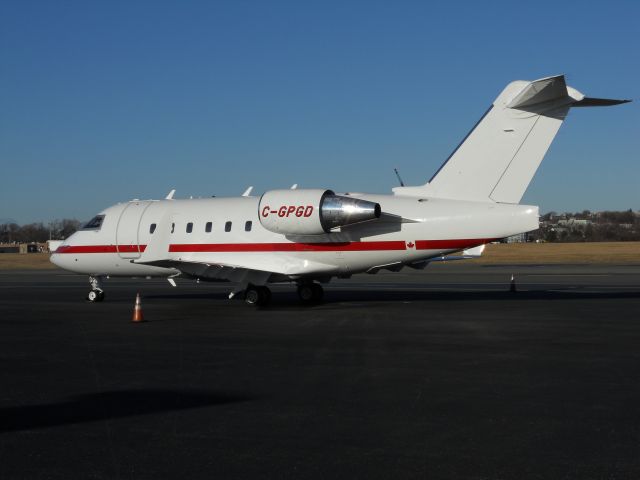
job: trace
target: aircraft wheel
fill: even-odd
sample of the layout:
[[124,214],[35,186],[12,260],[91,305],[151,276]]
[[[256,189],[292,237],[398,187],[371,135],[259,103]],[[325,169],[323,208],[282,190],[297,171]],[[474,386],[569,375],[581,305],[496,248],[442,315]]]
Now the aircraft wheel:
[[245,291],[245,303],[249,305],[256,306],[259,304],[260,297],[260,293],[259,289],[253,286],[249,286]]
[[100,295],[100,291],[94,289],[90,291],[87,296],[87,300],[91,302],[97,302],[101,301]]
[[271,293],[270,289],[264,286],[249,286],[245,292],[245,303],[249,305],[256,306],[263,306],[268,304],[271,298]]
[[97,301],[100,302],[104,301],[105,295],[104,291],[99,291],[98,293],[98,297]]
[[261,296],[259,305],[264,306],[269,304],[271,300],[271,291],[268,287],[264,286],[263,286],[259,288],[259,289]]
[[306,303],[310,303],[314,301],[314,284],[310,283],[305,283],[298,286],[297,292],[299,297],[302,302]]
[[316,283],[312,283],[313,297],[313,301],[318,303],[322,302],[324,294],[324,292],[323,288],[320,284]]

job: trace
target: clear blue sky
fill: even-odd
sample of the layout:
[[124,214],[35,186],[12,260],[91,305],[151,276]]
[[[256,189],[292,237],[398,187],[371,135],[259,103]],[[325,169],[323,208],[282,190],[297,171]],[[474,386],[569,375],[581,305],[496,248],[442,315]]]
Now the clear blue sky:
[[[570,84],[591,97],[640,98],[640,1],[566,2],[384,2],[172,1],[2,1],[0,5],[0,219],[12,218],[21,223],[62,218],[87,219],[106,206],[133,198],[161,198],[173,187],[179,196],[239,195],[251,184],[257,193],[298,183],[302,187],[386,193],[397,184],[392,168],[398,166],[406,184],[424,184],[508,82],[565,73]],[[541,206],[542,211],[640,209],[640,102],[616,107],[574,110],[564,124],[523,201]]]

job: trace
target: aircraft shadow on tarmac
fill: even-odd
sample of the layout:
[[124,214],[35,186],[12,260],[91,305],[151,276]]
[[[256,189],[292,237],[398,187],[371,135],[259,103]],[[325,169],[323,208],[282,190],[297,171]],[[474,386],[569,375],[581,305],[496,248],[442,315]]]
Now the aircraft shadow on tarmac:
[[640,298],[640,291],[618,291],[596,292],[577,288],[568,290],[531,290],[511,292],[507,290],[503,291],[416,291],[410,292],[404,291],[382,291],[370,290],[366,291],[352,290],[333,291],[325,297],[325,301],[329,302],[353,300],[358,301],[446,301],[476,301],[485,300],[489,301],[502,300],[560,300]]
[[[526,301],[553,301],[586,300],[627,299],[640,298],[640,291],[608,292],[586,292],[578,290],[566,291],[519,291],[515,292],[503,291],[455,291],[439,292],[427,291],[423,292],[381,291],[372,290],[368,291],[352,291],[345,290],[328,292],[322,304],[326,308],[335,308],[342,309],[352,303],[356,306],[360,306],[364,303],[368,303],[421,302],[431,303],[436,302],[453,302],[457,303],[471,301],[477,302]],[[276,310],[291,308],[283,299],[279,301],[274,294],[274,301],[266,308]]]
[[228,293],[206,292],[208,293],[181,293],[159,294],[145,294],[143,298],[147,299],[195,299],[202,299],[221,300],[228,299]]
[[[292,292],[274,292],[271,303],[260,309],[281,310],[303,309],[317,307],[343,307],[351,302],[365,302],[369,303],[382,302],[445,302],[486,301],[490,302],[507,300],[528,301],[596,300],[629,299],[640,298],[640,290],[619,290],[595,291],[588,287],[575,286],[541,290],[523,289],[513,292],[508,290],[456,291],[435,291],[431,290],[417,291],[402,290],[402,288],[391,290],[378,290],[374,287],[368,290],[353,289],[327,290],[323,302],[319,304],[303,305],[298,299],[296,294]],[[185,293],[159,294],[144,296],[148,299],[181,300],[190,300],[203,299],[229,301],[226,293],[213,293]],[[415,284],[410,287],[415,289]]]
[[148,389],[146,390],[123,390],[88,394],[73,396],[64,401],[54,403],[35,405],[0,407],[0,433],[45,428],[117,418],[199,408],[243,402],[254,400],[250,395],[191,390],[164,390]]

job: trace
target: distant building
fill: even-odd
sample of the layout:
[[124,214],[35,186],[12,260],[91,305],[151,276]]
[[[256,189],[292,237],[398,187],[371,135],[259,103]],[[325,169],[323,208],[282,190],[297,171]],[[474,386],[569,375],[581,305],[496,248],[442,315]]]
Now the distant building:
[[528,240],[528,232],[524,232],[526,233],[522,233],[510,236],[511,237],[506,237],[504,240],[505,243],[526,243]]
[[4,244],[0,244],[0,253],[17,253],[21,254],[34,253],[48,252],[49,250],[46,243],[38,243],[34,242],[30,243],[19,243],[15,242],[10,244],[6,243]]
[[592,220],[582,219],[577,219],[574,217],[569,217],[571,218],[558,220],[557,225],[561,227],[570,228],[585,228],[589,225],[592,224]]

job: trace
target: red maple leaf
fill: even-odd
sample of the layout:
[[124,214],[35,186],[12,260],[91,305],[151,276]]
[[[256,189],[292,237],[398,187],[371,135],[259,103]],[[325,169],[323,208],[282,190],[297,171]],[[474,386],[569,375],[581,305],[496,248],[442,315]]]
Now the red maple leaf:
[[408,248],[412,248],[416,245],[412,242],[410,242],[406,244]]

